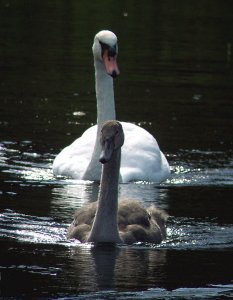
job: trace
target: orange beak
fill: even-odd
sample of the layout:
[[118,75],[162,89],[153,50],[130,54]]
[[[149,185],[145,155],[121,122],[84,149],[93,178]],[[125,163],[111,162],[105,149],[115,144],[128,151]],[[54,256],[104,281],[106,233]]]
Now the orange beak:
[[113,56],[110,56],[108,52],[108,49],[106,49],[103,54],[103,60],[105,65],[106,71],[108,74],[114,78],[118,76],[120,73],[117,63],[117,59],[116,61],[117,55]]

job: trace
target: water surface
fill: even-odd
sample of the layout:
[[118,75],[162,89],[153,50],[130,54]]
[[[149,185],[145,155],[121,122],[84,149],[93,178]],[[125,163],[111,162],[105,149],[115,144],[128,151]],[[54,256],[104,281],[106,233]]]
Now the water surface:
[[[233,170],[232,133],[233,118],[232,95],[232,33],[233,25],[231,1],[181,1],[175,4],[170,1],[148,1],[144,3],[128,1],[102,1],[99,5],[82,1],[60,1],[44,3],[40,1],[2,1],[0,5],[0,69],[0,170],[0,248],[1,296],[17,298],[138,299],[190,299],[230,297],[233,293],[232,270],[233,238],[232,202]],[[96,121],[96,111],[94,85],[94,75],[91,48],[94,33],[103,28],[112,29],[119,37],[119,63],[121,74],[115,81],[116,106],[118,119],[133,122],[146,129],[156,137],[171,166],[171,177],[160,185],[146,182],[123,184],[119,187],[120,196],[140,199],[147,205],[154,203],[168,212],[170,216],[167,229],[168,237],[161,245],[139,244],[130,246],[98,247],[67,240],[66,233],[74,211],[86,203],[97,199],[99,185],[95,183],[54,177],[51,168],[55,155]]]

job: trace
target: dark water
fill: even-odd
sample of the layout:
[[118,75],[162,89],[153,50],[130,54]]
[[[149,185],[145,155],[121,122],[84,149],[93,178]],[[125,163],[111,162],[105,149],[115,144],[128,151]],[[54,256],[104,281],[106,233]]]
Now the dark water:
[[[233,1],[104,1],[96,3],[80,1],[0,1],[0,195],[0,298],[12,298],[141,299],[205,299],[230,298],[233,294],[233,154],[232,145],[233,111],[233,75],[232,59],[233,30]],[[99,184],[52,177],[51,166],[55,155],[96,121],[96,114],[93,65],[91,47],[94,34],[102,28],[109,28],[117,34],[119,39],[119,64],[122,74],[115,82],[116,105],[118,119],[133,122],[145,128],[155,136],[168,159],[172,170],[171,178],[160,185],[143,182],[120,185],[120,196],[142,199],[147,204],[154,203],[163,208],[170,214],[167,240],[158,246],[141,244],[130,246],[113,247],[84,245],[66,239],[66,231],[75,209],[96,198]]]

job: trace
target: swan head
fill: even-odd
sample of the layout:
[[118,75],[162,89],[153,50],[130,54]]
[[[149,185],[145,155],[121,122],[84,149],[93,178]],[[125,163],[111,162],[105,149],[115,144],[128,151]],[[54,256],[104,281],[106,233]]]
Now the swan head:
[[117,63],[118,46],[117,39],[116,35],[112,32],[108,30],[102,30],[95,35],[93,46],[92,48],[94,57],[95,60],[101,62],[105,67],[107,74],[113,77],[114,78],[118,76],[120,72],[119,71]]
[[122,147],[124,143],[124,134],[122,126],[120,122],[115,120],[110,120],[112,121],[106,121],[102,126],[100,140],[100,142],[102,149],[99,161],[104,164],[108,162],[111,158],[114,151]]

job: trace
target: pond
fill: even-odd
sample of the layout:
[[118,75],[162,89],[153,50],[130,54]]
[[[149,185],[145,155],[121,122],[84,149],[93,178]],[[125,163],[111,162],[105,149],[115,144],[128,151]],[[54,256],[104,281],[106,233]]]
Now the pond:
[[[233,162],[232,139],[233,117],[232,15],[233,3],[229,1],[150,1],[103,1],[95,4],[84,1],[58,1],[54,2],[2,0],[0,4],[0,85],[1,89],[0,98],[0,244],[1,248],[0,267],[0,294],[2,298],[91,299],[212,299],[233,296],[232,260],[233,256],[233,217]],[[140,243],[129,246],[96,246],[67,239],[66,234],[75,210],[98,197],[99,183],[52,176],[52,163],[57,154],[96,122],[96,105],[93,60],[91,48],[94,36],[100,30],[106,28],[116,32],[119,42],[118,62],[121,73],[114,81],[117,119],[134,123],[146,129],[156,138],[170,165],[172,176],[160,184],[149,182],[135,182],[119,185],[119,196],[141,200],[146,204],[155,204],[168,212],[167,239],[158,245]]]

